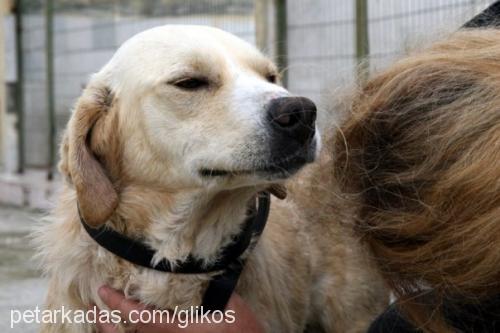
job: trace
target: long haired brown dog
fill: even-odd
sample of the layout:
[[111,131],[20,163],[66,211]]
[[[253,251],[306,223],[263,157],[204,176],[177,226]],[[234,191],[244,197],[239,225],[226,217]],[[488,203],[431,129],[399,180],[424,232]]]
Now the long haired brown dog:
[[[386,279],[401,299],[401,307],[412,320],[429,331],[440,332],[452,331],[443,320],[441,304],[451,301],[460,304],[475,304],[500,293],[500,167],[500,35],[497,29],[459,32],[423,51],[407,57],[371,79],[363,86],[353,99],[352,114],[335,141],[335,173],[349,203],[355,207],[356,228],[370,246]],[[419,301],[432,289],[432,296],[426,306]]]
[[[248,210],[258,193],[283,180],[314,159],[319,147],[314,104],[305,98],[295,97],[278,84],[276,67],[252,46],[227,33],[213,28],[189,26],[163,26],[140,33],[125,43],[102,70],[93,75],[70,120],[62,143],[60,171],[66,177],[61,198],[47,225],[42,226],[37,236],[43,267],[49,277],[48,310],[85,310],[93,303],[105,308],[97,295],[98,288],[105,283],[124,291],[125,295],[161,309],[185,308],[202,304],[218,271],[204,272],[203,267],[211,267],[224,260],[224,252],[245,230]],[[308,327],[313,332],[363,332],[384,303],[383,288],[358,245],[338,232],[336,224],[329,221],[313,224],[296,214],[291,204],[274,205],[267,228],[251,253],[245,252],[233,266],[238,266],[247,257],[237,290],[257,314],[268,332],[302,332]],[[117,233],[139,241],[154,253],[143,268],[106,250],[118,246],[133,257],[141,247],[130,247],[115,237],[105,248],[94,241]],[[93,324],[62,322],[60,317],[54,324],[47,324],[41,329],[45,333],[91,333]],[[150,269],[148,265],[178,268],[195,261],[202,274],[173,274]],[[225,295],[211,292],[213,301]]]

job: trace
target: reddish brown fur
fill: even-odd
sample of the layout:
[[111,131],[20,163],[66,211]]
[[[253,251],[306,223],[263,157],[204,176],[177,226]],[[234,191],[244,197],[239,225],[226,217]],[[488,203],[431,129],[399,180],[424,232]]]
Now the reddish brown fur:
[[[368,81],[353,98],[351,116],[336,139],[334,170],[349,202],[357,208],[356,228],[370,246],[386,279],[403,300],[402,305],[411,318],[429,331],[444,332],[448,330],[440,315],[440,306],[445,299],[455,299],[462,303],[473,303],[500,293],[500,254],[496,245],[500,240],[500,35],[497,30],[459,32],[425,50],[407,57]],[[434,290],[432,303],[424,306],[412,298],[426,293],[430,286]]]
[[[72,183],[75,187],[77,193],[80,212],[85,221],[92,226],[98,226],[104,223],[114,212],[118,204],[118,195],[107,173],[96,158],[95,153],[107,156],[107,165],[112,167],[108,170],[115,171],[119,167],[118,146],[116,142],[110,142],[111,134],[110,129],[113,120],[112,115],[107,114],[110,109],[112,96],[106,87],[88,87],[77,104],[75,112],[69,125],[67,136],[62,142],[68,145],[63,145],[62,153],[67,155],[67,161],[61,165],[62,171],[67,170]],[[90,132],[94,131],[91,142],[92,147],[88,147]]]

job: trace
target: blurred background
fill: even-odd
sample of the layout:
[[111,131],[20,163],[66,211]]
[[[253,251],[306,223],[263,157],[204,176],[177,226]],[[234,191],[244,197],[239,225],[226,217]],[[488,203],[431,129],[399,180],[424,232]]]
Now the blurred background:
[[[409,49],[416,47],[455,29],[493,2],[488,0],[18,0],[0,0],[0,332],[13,331],[2,326],[8,309],[28,307],[41,302],[44,282],[27,259],[31,254],[24,237],[38,215],[29,209],[48,209],[60,179],[56,170],[60,134],[70,115],[72,106],[86,84],[90,74],[97,71],[112,55],[119,45],[136,33],[154,26],[169,24],[191,24],[215,26],[231,32],[255,45],[275,60],[283,71],[285,85],[294,93],[308,96],[320,106],[320,126],[326,118],[334,116],[330,101],[363,74],[381,69]],[[20,327],[18,332],[35,332],[35,327]]]

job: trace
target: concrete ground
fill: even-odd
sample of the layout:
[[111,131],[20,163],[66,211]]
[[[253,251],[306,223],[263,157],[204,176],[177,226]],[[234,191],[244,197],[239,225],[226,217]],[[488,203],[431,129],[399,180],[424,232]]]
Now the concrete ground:
[[15,208],[4,207],[0,206],[0,332],[13,333],[33,333],[37,332],[38,326],[34,324],[17,324],[11,329],[11,310],[25,310],[30,309],[34,310],[36,306],[42,307],[45,295],[46,285],[45,280],[41,278],[34,262],[30,260],[33,254],[33,250],[27,238],[34,225],[40,218],[40,213],[35,213],[31,211]]

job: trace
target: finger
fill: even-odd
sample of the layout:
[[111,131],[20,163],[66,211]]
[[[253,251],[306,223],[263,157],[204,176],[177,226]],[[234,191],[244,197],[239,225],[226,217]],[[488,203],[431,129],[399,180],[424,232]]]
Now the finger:
[[234,310],[244,308],[245,304],[243,300],[237,293],[236,294],[234,291],[229,300],[226,308]]
[[197,330],[194,331],[190,329],[184,330],[179,328],[176,321],[176,318],[174,318],[169,310],[158,310],[148,309],[145,311],[149,311],[149,315],[143,318],[144,321],[140,321],[135,323],[136,332],[161,333],[202,333],[201,331]]
[[119,333],[118,328],[117,330],[116,325],[110,323],[98,322],[97,324],[96,322],[97,332],[100,333]]
[[95,323],[97,329],[97,333],[119,333],[117,329],[113,324],[106,322],[101,321],[101,316],[100,318],[99,314],[101,310],[94,304],[88,309],[91,313],[91,316],[90,321],[91,319],[93,323]]
[[98,291],[98,293],[103,302],[112,310],[118,310],[120,317],[124,320],[129,320],[131,317],[131,313],[137,314],[146,309],[146,307],[139,303],[125,298],[125,297],[122,293],[107,286],[102,286]]
[[[235,321],[228,326],[236,332],[244,328],[245,332],[264,332],[263,328],[257,317],[249,307],[239,295],[235,293],[233,293],[230,299],[226,308],[226,311],[233,311]],[[231,332],[233,330],[228,330]]]
[[245,302],[237,293],[233,293],[230,298],[226,307],[226,311],[230,310],[234,312],[237,316],[241,314],[244,314],[252,312],[251,311],[248,306]]

